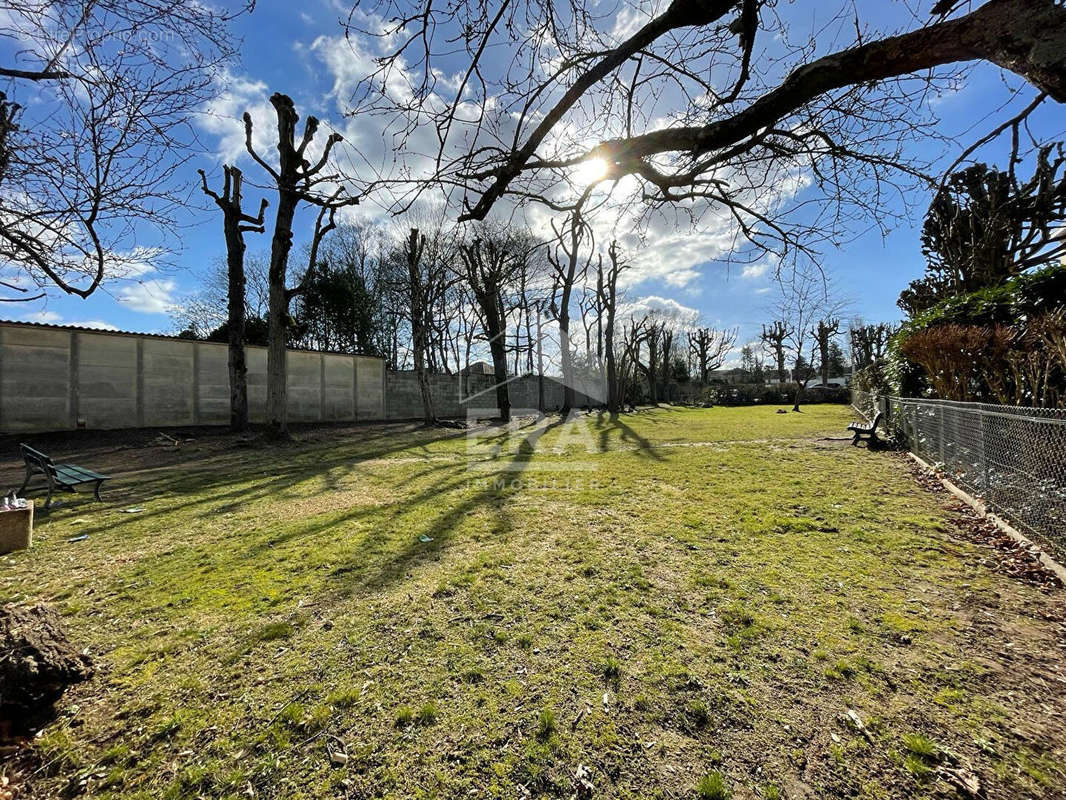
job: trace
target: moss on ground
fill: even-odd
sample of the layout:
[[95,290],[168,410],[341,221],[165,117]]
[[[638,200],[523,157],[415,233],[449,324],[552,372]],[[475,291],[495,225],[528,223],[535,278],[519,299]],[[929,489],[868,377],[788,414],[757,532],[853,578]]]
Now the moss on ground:
[[75,635],[107,668],[63,699],[60,718],[38,736],[28,796],[359,798],[572,796],[580,764],[603,797],[935,797],[952,790],[952,774],[973,773],[985,798],[1062,797],[1066,707],[1062,593],[1045,593],[1000,574],[986,552],[956,536],[941,500],[916,486],[895,454],[848,447],[837,440],[850,418],[843,407],[817,406],[782,416],[767,408],[654,411],[550,426],[531,447],[521,432],[483,437],[394,426],[325,431],[284,447],[192,449],[174,465],[122,474],[103,505],[77,501],[40,519],[35,549],[0,561],[0,600],[55,603]]

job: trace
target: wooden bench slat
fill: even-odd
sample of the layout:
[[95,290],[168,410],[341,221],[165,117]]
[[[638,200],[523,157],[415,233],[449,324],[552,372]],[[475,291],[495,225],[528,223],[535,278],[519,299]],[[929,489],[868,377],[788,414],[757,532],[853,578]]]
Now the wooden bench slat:
[[109,477],[85,468],[70,464],[59,464],[55,466],[57,472],[62,471],[81,476],[81,480],[97,480],[106,479]]

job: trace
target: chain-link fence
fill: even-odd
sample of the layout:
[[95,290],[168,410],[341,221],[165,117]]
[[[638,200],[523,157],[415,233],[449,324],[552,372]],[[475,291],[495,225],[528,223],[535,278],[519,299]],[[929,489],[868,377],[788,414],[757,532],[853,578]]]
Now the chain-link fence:
[[989,508],[1004,517],[1060,559],[1066,558],[1066,410],[880,396],[854,391],[852,401],[855,408],[869,419],[882,410],[884,426],[916,455],[940,467],[954,483],[985,502]]

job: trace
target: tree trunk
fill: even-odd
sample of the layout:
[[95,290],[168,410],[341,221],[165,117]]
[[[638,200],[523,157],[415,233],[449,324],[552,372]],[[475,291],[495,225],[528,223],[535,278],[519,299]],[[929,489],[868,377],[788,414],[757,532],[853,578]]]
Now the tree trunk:
[[436,424],[437,420],[426,367],[426,359],[428,322],[427,318],[428,306],[422,272],[420,266],[425,244],[425,237],[420,238],[418,228],[411,228],[406,254],[408,263],[408,299],[410,307],[414,367],[419,387],[423,405],[424,424],[428,427]]
[[614,309],[613,304],[607,313],[607,320],[605,328],[604,351],[606,365],[607,399],[608,411],[613,416],[618,414],[620,406],[620,394],[614,348]]
[[245,245],[238,229],[231,234],[227,227],[228,319],[228,363],[230,390],[230,428],[235,432],[243,432],[248,426],[247,370],[244,344],[246,332],[246,278],[244,270],[244,259]]
[[507,363],[504,321],[500,304],[498,291],[490,289],[483,305],[486,333],[489,338],[491,355],[493,360],[496,395],[500,418],[504,422],[511,422],[511,411],[507,381]]
[[538,305],[536,326],[537,334],[537,341],[536,345],[537,353],[538,397],[538,409],[542,414],[545,410],[545,392],[544,379],[543,350],[541,326],[541,311]]
[[289,303],[286,285],[286,277],[288,258],[292,243],[292,225],[298,198],[294,192],[282,189],[279,193],[280,197],[273,237],[269,273],[268,328],[267,383],[267,432],[271,437],[282,438],[288,436],[287,421],[287,378],[286,349],[289,318]]
[[568,307],[570,294],[569,285],[564,289],[562,302],[559,312],[558,321],[560,333],[560,356],[564,390],[564,396],[562,412],[564,418],[571,411],[575,403],[575,392],[573,384],[573,362],[569,334],[570,316]]

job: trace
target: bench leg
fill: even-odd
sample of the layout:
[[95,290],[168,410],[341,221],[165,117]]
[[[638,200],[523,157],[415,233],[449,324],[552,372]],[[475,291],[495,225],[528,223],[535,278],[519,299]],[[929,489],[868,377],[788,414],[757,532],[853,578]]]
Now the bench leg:
[[25,469],[25,478],[23,483],[21,487],[17,490],[16,495],[22,496],[25,490],[29,484],[33,473],[28,465]]
[[49,481],[48,486],[48,490],[44,506],[45,510],[46,509],[50,508],[54,486],[53,482]]
[[853,438],[851,444],[852,446],[856,446],[860,439],[860,435],[857,431],[853,433]]
[[100,491],[103,481],[102,480],[95,482],[94,491],[94,498],[98,501],[102,501],[100,495]]

